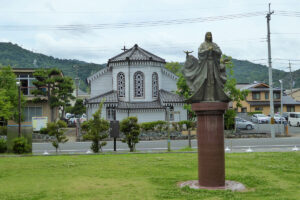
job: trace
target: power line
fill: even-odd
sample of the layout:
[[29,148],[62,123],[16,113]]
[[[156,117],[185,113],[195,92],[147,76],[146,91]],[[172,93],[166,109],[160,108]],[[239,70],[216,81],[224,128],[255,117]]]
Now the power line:
[[226,15],[221,16],[205,17],[192,18],[178,19],[167,20],[149,21],[131,22],[115,23],[91,24],[85,24],[63,25],[18,25],[20,26],[14,25],[0,25],[1,30],[12,31],[29,31],[38,29],[39,30],[60,30],[64,31],[77,30],[91,30],[108,29],[112,29],[131,28],[161,26],[197,23],[210,22],[227,20],[244,18],[251,17],[261,16],[265,14],[265,12],[249,12],[245,13]]

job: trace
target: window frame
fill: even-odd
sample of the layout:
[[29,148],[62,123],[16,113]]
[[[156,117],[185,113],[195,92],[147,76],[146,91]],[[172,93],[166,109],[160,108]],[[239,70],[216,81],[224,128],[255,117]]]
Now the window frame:
[[[134,98],[138,98],[142,99],[145,98],[145,76],[143,72],[141,71],[136,71],[134,74],[133,79],[134,77]],[[140,90],[142,91],[142,95],[140,96],[137,95],[137,81],[138,81],[136,77],[139,75],[141,75],[142,79],[141,83],[141,87]]]

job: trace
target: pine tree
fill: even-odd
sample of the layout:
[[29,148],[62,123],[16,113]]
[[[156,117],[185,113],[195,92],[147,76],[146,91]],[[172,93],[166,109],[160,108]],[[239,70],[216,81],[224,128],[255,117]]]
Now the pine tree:
[[39,69],[34,72],[34,76],[36,80],[33,83],[37,88],[31,92],[37,97],[33,101],[37,103],[45,101],[45,96],[49,104],[51,111],[51,121],[54,122],[54,109],[61,106],[63,111],[63,117],[64,113],[65,107],[69,104],[70,100],[76,98],[72,95],[73,89],[73,80],[69,77],[63,77],[61,70],[53,68],[51,69]]

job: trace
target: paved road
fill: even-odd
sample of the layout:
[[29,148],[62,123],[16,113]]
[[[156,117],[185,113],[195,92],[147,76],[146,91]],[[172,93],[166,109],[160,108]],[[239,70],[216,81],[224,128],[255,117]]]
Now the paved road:
[[[269,138],[264,138],[256,139],[258,138],[244,139],[225,139],[225,147],[231,148],[231,152],[245,152],[249,147],[255,151],[291,151],[294,146],[300,147],[300,137],[293,137],[289,138],[277,138],[273,139]],[[166,151],[167,147],[167,140],[156,140],[154,141],[140,141],[136,147],[137,151],[151,152],[156,151]],[[86,153],[90,148],[91,142],[68,142],[61,145],[61,153],[69,154]],[[55,149],[53,148],[51,143],[33,143],[33,154],[42,154],[46,151],[51,154],[55,152]],[[171,140],[171,149],[176,150],[181,149],[188,146],[188,140]],[[117,151],[121,152],[128,151],[127,145],[117,140]],[[104,152],[113,151],[113,142],[109,140],[107,144],[103,150]],[[192,146],[195,150],[197,146],[196,140],[192,140]]]

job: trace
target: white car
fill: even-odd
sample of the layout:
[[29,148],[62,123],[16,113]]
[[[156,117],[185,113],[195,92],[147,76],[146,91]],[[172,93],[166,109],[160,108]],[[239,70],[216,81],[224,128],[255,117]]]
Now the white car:
[[279,124],[284,123],[286,122],[286,119],[279,114],[275,114],[274,117],[275,123],[281,123]]
[[255,125],[251,122],[238,117],[236,117],[235,120],[235,124],[237,129],[245,129],[249,130],[254,129],[254,127]]
[[251,120],[252,122],[257,123],[269,123],[270,119],[271,118],[263,114],[254,114],[253,116],[252,114]]
[[290,126],[299,126],[300,128],[300,112],[291,112],[289,113],[288,122]]

